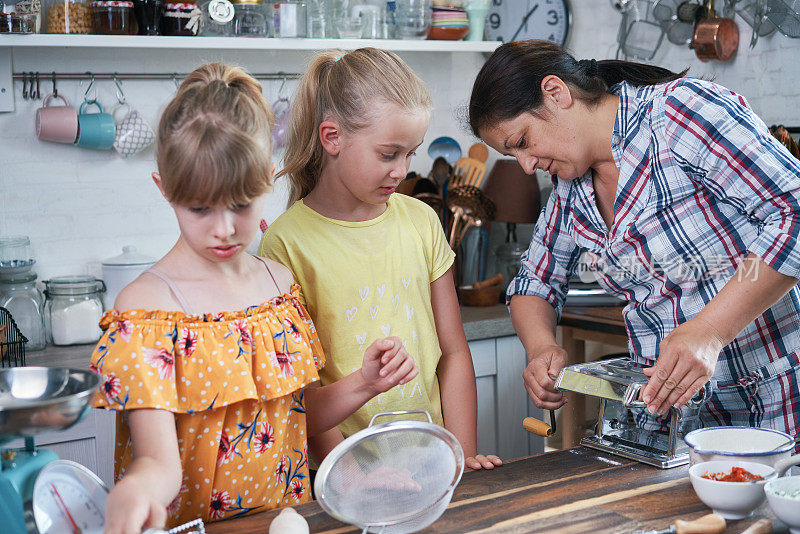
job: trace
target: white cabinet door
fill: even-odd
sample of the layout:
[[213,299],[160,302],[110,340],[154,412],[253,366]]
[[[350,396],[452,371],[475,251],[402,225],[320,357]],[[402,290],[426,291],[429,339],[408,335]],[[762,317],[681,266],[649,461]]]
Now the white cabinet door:
[[[100,477],[109,488],[113,486],[113,463],[115,428],[115,412],[107,410],[90,409],[84,418],[73,426],[63,431],[41,433],[35,437],[35,443],[37,447],[52,450],[59,458],[74,461],[88,468]],[[3,447],[20,448],[24,447],[24,440],[14,440]]]
[[478,404],[478,423],[477,428],[478,452],[482,454],[496,454],[505,459],[511,459],[539,453],[544,451],[544,439],[530,434],[522,428],[522,420],[527,416],[541,418],[541,411],[530,402],[522,382],[522,373],[527,363],[524,348],[516,335],[473,341],[469,343],[476,377]]

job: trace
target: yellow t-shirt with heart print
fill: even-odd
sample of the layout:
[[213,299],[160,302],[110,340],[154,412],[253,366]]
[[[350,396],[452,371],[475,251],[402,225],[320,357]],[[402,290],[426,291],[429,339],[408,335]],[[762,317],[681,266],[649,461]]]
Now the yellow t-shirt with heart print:
[[302,298],[316,327],[328,361],[320,374],[323,386],[332,383],[360,368],[365,350],[375,339],[396,335],[419,364],[419,373],[416,378],[374,398],[339,426],[345,437],[367,427],[372,416],[378,413],[399,410],[427,410],[436,424],[443,425],[439,387],[436,371],[441,353],[436,332],[431,301],[431,283],[447,272],[454,260],[454,253],[448,244],[441,224],[435,212],[423,202],[405,195],[395,194],[389,198],[387,209],[375,219],[359,222],[340,221],[325,217],[305,205],[302,200],[295,203],[268,228],[258,253],[288,266],[302,289]]

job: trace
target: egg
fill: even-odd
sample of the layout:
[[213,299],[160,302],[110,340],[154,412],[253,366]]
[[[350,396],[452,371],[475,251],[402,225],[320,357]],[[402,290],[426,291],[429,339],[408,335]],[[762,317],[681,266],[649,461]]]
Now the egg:
[[269,527],[269,534],[310,534],[309,527],[304,517],[299,514],[291,507],[285,507],[272,521]]

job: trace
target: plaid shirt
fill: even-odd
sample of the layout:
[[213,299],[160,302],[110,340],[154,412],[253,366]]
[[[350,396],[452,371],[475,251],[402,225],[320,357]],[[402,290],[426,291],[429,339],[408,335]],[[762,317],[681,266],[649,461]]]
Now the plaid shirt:
[[[584,261],[605,290],[629,302],[624,311],[632,359],[649,366],[656,360],[659,343],[678,325],[694,317],[732,277],[748,251],[756,254],[774,269],[789,276],[800,277],[800,219],[800,164],[769,132],[767,127],[752,111],[743,97],[707,81],[684,78],[665,84],[637,88],[623,82],[613,88],[621,96],[612,139],[612,151],[619,173],[612,228],[607,228],[596,207],[591,172],[571,181],[554,180],[554,190],[536,225],[530,247],[523,257],[521,271],[509,286],[508,294],[536,295],[548,301],[560,316],[570,280]],[[767,404],[791,398],[800,411],[800,293],[797,286],[742,331],[721,353],[714,378],[719,388],[735,386],[736,401],[759,422]],[[776,401],[757,399],[758,383],[788,372],[797,375],[782,386],[775,383]],[[795,412],[789,425],[797,432],[798,418]]]

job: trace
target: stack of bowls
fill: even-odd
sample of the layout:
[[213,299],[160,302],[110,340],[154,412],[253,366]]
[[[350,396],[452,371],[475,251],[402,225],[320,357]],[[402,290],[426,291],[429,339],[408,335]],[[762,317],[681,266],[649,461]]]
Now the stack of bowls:
[[435,40],[461,40],[469,33],[469,23],[467,13],[463,8],[454,6],[434,6],[432,11],[431,26],[428,35],[428,39]]

